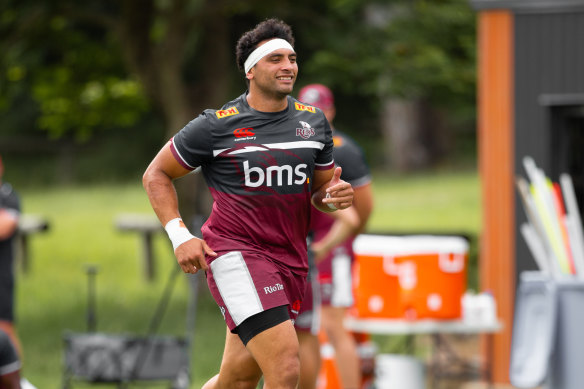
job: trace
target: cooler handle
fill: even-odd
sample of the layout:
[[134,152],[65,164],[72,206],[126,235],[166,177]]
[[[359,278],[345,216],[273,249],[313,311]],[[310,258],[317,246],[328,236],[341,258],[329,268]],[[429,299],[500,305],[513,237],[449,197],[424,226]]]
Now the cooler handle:
[[446,273],[457,273],[462,272],[464,268],[465,258],[463,254],[455,253],[457,254],[452,254],[452,260],[449,253],[439,253],[439,266],[440,270]]
[[399,272],[399,265],[395,263],[395,257],[391,256],[383,256],[383,262],[382,264],[384,272],[389,275],[394,276],[398,276]]

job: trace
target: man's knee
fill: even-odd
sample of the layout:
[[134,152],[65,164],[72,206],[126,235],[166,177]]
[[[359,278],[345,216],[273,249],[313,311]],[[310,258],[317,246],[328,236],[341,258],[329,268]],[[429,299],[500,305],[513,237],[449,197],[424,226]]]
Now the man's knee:
[[300,359],[298,353],[286,357],[284,361],[282,366],[284,367],[282,373],[285,376],[283,377],[286,382],[290,382],[296,384],[297,384],[299,379],[300,373]]

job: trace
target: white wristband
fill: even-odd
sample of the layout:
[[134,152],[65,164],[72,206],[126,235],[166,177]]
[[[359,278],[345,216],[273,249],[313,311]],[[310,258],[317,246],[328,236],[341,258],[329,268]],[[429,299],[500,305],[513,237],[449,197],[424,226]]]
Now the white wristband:
[[196,238],[189,231],[186,227],[184,223],[181,218],[176,218],[171,220],[166,224],[165,229],[172,243],[174,250],[182,244],[189,240]]
[[[336,206],[332,203],[326,203],[326,204],[329,208],[333,210],[337,210]],[[326,193],[326,198],[330,198],[331,197],[329,193]]]

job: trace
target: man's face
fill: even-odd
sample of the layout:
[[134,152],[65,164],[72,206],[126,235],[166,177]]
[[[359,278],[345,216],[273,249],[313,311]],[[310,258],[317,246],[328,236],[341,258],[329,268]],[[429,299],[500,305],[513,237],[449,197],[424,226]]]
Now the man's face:
[[250,83],[255,84],[256,87],[266,94],[274,94],[286,96],[291,93],[298,73],[298,66],[296,60],[297,56],[295,52],[288,49],[282,48],[274,51],[268,54],[264,57],[249,71],[248,76]]

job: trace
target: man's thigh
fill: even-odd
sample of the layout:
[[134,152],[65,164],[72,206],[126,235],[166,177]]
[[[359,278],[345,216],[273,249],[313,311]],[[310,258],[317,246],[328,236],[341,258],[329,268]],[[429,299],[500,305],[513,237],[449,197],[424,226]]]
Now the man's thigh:
[[248,387],[255,387],[261,377],[262,373],[260,368],[254,358],[244,345],[238,335],[232,333],[227,328],[225,347],[218,380],[218,387],[223,388],[231,388],[236,386],[240,386],[244,382],[248,383]]
[[248,342],[247,348],[258,364],[263,372],[266,379],[271,375],[277,375],[290,369],[300,368],[294,364],[299,363],[299,345],[297,336],[292,322],[289,320],[279,324],[258,334]]

